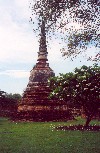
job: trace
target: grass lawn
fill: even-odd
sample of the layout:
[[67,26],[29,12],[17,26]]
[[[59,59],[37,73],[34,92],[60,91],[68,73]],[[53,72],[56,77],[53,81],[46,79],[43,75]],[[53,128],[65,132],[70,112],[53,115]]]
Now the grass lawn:
[[[56,126],[62,125],[79,124],[84,124],[84,120],[80,119],[78,119],[78,121],[58,122],[32,122],[19,122],[21,123],[12,122],[4,118],[0,118],[0,153],[100,153],[100,132],[80,131],[58,131],[53,128]],[[92,121],[91,124],[100,124],[100,122],[98,121]]]

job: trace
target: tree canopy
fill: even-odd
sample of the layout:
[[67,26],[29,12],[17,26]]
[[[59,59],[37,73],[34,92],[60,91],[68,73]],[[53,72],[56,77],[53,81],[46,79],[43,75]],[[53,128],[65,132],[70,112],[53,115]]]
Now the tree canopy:
[[1,90],[0,91],[0,106],[3,100],[4,101],[6,96],[6,92],[5,92]]
[[[97,50],[94,58],[90,57],[89,59],[91,59],[95,61],[98,61],[100,56],[98,49],[100,47],[100,42],[99,44],[100,38],[100,28],[99,24],[100,16],[100,1],[98,0],[40,0],[32,0],[30,4],[30,5],[32,12],[32,16],[36,16],[38,24],[38,31],[41,26],[41,24],[42,18],[45,22],[46,26],[46,32],[50,32],[53,30],[54,33],[58,31],[59,35],[60,35],[61,32],[61,39],[62,39],[64,43],[64,47],[62,48],[62,52],[63,56],[72,57],[70,56],[74,57],[81,53],[81,52],[86,51],[87,47],[91,46],[95,46],[96,49],[97,47]],[[71,28],[67,27],[68,24],[72,22],[78,26],[80,26],[78,28],[71,25]],[[35,17],[31,17],[31,21],[33,22],[34,18]]]
[[0,107],[2,108],[6,108],[4,109],[11,107],[9,108],[13,107],[12,108],[15,106],[17,106],[18,102],[21,98],[21,95],[16,93],[17,94],[10,94],[12,93],[9,94],[1,90],[0,91]]
[[51,78],[49,84],[52,91],[50,95],[51,98],[58,98],[56,99],[65,101],[68,106],[73,107],[79,108],[83,108],[85,114],[87,119],[86,126],[87,126],[93,117],[94,116],[95,116],[98,111],[98,110],[100,107],[100,89],[99,91],[100,83],[100,65],[99,67],[96,63],[95,65],[89,67],[84,65],[80,68],[75,68],[74,72],[73,73],[61,74],[60,75],[60,76],[55,77]]
[[[38,22],[39,24],[42,20],[43,19],[44,19],[47,27],[51,26],[52,25],[57,22],[58,19],[61,15],[64,10],[65,12],[66,7],[69,8],[71,7],[79,1],[80,0],[77,0],[73,1],[75,0],[68,1],[70,0],[65,1],[67,0],[40,0],[42,1],[38,0],[35,0],[34,2],[34,0],[30,3],[32,11],[33,12],[32,15],[35,15],[33,14],[37,15]],[[39,26],[41,26],[40,23]]]

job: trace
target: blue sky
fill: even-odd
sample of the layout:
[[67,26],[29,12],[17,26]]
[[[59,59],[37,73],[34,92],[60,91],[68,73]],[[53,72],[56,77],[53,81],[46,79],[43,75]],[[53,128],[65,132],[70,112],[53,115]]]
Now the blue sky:
[[[39,46],[38,42],[38,38],[35,35],[32,30],[33,28],[31,24],[30,25],[29,20],[31,13],[29,9],[29,1],[31,0],[0,0],[0,89],[5,91],[8,93],[18,93],[22,94],[27,85],[30,73],[30,71],[35,64],[37,60],[37,54]],[[57,76],[60,73],[65,73],[71,71],[76,67],[79,67],[83,65],[83,64],[87,65],[91,65],[92,63],[88,61],[83,57],[80,55],[72,62],[71,60],[64,57],[62,57],[62,55],[60,51],[61,47],[60,43],[59,45],[59,40],[53,38],[50,42],[50,46],[48,49],[48,57],[50,65],[50,66],[54,71]],[[94,53],[90,51],[95,50],[95,49],[92,45],[92,47],[88,49],[88,53],[93,55]],[[76,27],[79,28],[79,24],[76,24]]]

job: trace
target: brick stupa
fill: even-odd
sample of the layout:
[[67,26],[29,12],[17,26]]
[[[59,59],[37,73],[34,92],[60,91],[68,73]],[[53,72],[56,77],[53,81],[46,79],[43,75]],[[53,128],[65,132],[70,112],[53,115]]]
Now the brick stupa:
[[60,107],[60,110],[64,108],[62,108],[63,106],[61,101],[61,103],[56,101],[57,100],[50,100],[48,97],[51,91],[48,85],[48,79],[51,77],[55,76],[55,74],[53,70],[49,67],[49,63],[46,61],[48,61],[47,56],[48,55],[46,42],[45,23],[46,22],[42,21],[41,31],[40,44],[39,49],[37,62],[35,66],[33,68],[30,73],[29,81],[25,91],[24,91],[22,99],[18,107],[18,111],[19,117],[21,120],[26,120],[41,121],[58,120],[56,119],[61,118],[64,116],[64,112],[62,113],[58,111]]

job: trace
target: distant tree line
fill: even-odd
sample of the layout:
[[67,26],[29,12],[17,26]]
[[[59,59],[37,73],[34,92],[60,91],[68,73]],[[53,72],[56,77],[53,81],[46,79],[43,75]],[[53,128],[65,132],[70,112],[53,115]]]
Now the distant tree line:
[[0,116],[8,116],[9,117],[10,116],[17,111],[17,107],[19,100],[20,102],[21,96],[21,95],[16,93],[14,94],[11,93],[9,94],[4,91],[0,90]]

